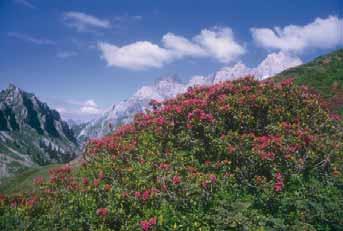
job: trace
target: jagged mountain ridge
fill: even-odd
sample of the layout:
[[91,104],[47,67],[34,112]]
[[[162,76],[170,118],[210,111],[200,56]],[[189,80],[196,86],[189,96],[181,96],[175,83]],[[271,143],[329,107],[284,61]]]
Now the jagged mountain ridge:
[[107,134],[112,131],[112,129],[121,124],[127,123],[131,121],[135,113],[143,111],[149,107],[149,103],[152,99],[161,100],[173,97],[180,93],[185,91],[186,86],[178,81],[176,76],[167,76],[157,81],[154,85],[150,86],[144,86],[139,89],[134,95],[126,100],[122,101],[115,105],[109,110],[103,114],[100,118],[90,122],[80,133],[77,138],[82,141],[86,140],[87,138],[100,137]]
[[160,78],[154,85],[148,86],[144,86],[139,89],[128,99],[120,102],[107,111],[99,118],[90,122],[77,136],[78,140],[83,142],[89,138],[99,138],[111,132],[116,127],[121,124],[130,122],[135,114],[149,108],[149,102],[153,99],[160,101],[176,96],[177,94],[184,93],[188,87],[196,85],[209,85],[223,81],[235,79],[250,75],[258,79],[263,79],[276,74],[288,68],[303,64],[300,59],[281,52],[269,54],[256,68],[250,68],[241,63],[229,67],[225,67],[214,73],[207,76],[194,76],[185,84],[178,80],[175,75]]
[[8,88],[0,92],[0,177],[12,175],[19,171],[28,167],[39,165],[43,165],[51,163],[61,163],[69,161],[74,158],[78,149],[78,144],[73,132],[69,127],[67,123],[62,120],[60,115],[57,111],[50,109],[48,105],[40,101],[35,95],[24,91],[11,84]]

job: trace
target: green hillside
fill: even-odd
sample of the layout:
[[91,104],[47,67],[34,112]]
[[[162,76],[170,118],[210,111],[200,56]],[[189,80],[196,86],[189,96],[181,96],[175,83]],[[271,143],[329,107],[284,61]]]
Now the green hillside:
[[343,48],[326,55],[321,56],[306,64],[293,68],[286,70],[274,77],[279,81],[290,77],[295,78],[295,83],[299,85],[306,85],[319,92],[322,96],[328,100],[329,106],[332,109],[339,112],[343,115]]
[[34,187],[33,180],[38,176],[42,176],[46,178],[48,178],[48,173],[50,169],[55,168],[61,166],[60,164],[51,164],[53,165],[49,165],[41,167],[31,168],[22,172],[18,175],[10,177],[4,178],[2,183],[0,185],[0,193],[7,194],[17,193],[22,192],[28,192],[36,190],[35,189],[35,185]]
[[92,140],[88,145],[83,159],[76,172],[71,164],[49,171],[49,180],[36,182],[38,190],[33,194],[15,195],[0,195],[0,230],[120,230],[124,231],[139,230],[145,231],[174,230],[340,230],[343,225],[342,183],[343,179],[343,122],[338,118],[329,116],[328,111],[322,108],[317,95],[295,85],[287,80],[280,83],[261,82],[248,78],[235,81],[229,81],[206,87],[189,88],[186,93],[163,102],[151,101],[153,110],[137,115],[132,123],[118,128],[110,135],[98,140]]

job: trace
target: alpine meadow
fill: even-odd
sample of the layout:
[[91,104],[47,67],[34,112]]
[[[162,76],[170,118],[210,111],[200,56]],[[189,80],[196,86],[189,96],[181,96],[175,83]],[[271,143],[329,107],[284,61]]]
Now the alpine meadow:
[[0,2],[0,49],[3,56],[0,60],[0,118],[0,230],[98,230],[145,231],[280,230],[334,231],[343,229],[343,34],[342,2],[338,0],[318,1],[166,1],[98,1],[94,3],[81,1],[5,0]]

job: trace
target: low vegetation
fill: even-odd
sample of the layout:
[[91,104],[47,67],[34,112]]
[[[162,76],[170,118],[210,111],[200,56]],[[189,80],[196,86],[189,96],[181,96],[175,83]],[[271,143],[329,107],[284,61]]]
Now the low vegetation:
[[327,55],[321,56],[306,64],[293,68],[288,69],[273,78],[275,80],[284,80],[293,76],[295,84],[300,85],[305,85],[319,93],[327,100],[328,105],[330,109],[336,111],[342,115],[343,115],[343,49],[340,49]]
[[19,174],[15,176],[7,177],[3,179],[2,180],[0,186],[0,193],[5,194],[11,194],[21,192],[29,192],[37,190],[39,190],[33,183],[33,181],[36,177],[41,176],[45,178],[46,179],[48,179],[49,175],[48,173],[50,169],[56,168],[62,166],[61,164],[53,164],[51,165],[46,165],[48,166],[30,168],[23,171]]
[[340,230],[343,226],[343,175],[343,125],[339,115],[331,114],[322,105],[319,97],[306,89],[293,84],[290,79],[278,83],[260,82],[247,78],[241,80],[225,82],[208,87],[194,87],[176,98],[163,102],[151,101],[153,110],[136,115],[133,123],[120,127],[111,135],[89,143],[80,170],[76,173],[67,165],[49,171],[50,179],[37,177],[34,181],[38,191],[21,195],[0,197],[0,230],[7,230],[157,230]]

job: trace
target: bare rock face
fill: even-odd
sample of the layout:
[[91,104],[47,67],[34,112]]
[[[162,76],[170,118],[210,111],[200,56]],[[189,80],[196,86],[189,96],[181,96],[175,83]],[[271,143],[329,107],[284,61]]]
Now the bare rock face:
[[78,145],[73,133],[66,122],[62,120],[58,112],[49,108],[47,104],[40,101],[35,95],[25,92],[11,84],[8,88],[0,92],[0,177],[14,174],[23,169],[37,165],[43,165],[53,163],[61,163],[69,161],[74,158],[79,151]]

